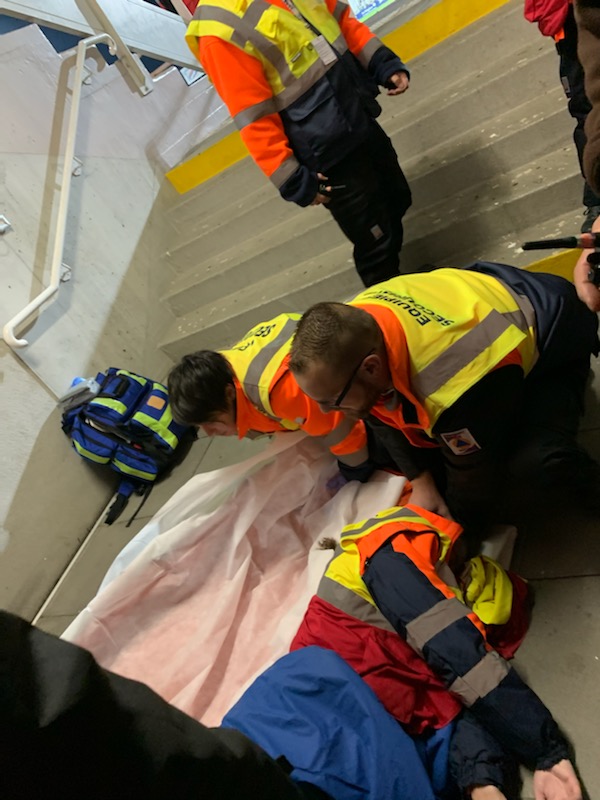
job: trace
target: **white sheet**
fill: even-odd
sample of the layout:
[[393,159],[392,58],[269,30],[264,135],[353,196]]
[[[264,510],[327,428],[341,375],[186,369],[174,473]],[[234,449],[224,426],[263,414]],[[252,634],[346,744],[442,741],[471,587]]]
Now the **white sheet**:
[[342,527],[397,503],[405,479],[378,472],[368,484],[348,483],[332,497],[325,484],[336,473],[336,464],[318,443],[300,434],[285,434],[275,437],[263,453],[237,465],[196,476],[183,486],[119,555],[109,571],[97,596],[66,630],[64,638],[90,649],[104,667],[147,683],[164,698],[209,725],[217,724],[247,684],[286,651],[332,552],[318,550],[315,543],[324,536],[337,537]]

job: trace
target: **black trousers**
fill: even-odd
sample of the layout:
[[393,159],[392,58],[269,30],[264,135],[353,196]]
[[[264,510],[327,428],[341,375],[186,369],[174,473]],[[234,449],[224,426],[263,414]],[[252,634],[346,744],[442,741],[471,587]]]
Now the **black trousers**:
[[[587,140],[584,129],[585,119],[591,109],[591,105],[585,93],[584,80],[584,71],[577,54],[578,34],[572,5],[570,5],[568,13],[564,26],[564,38],[557,42],[556,46],[560,59],[559,72],[561,81],[568,100],[568,109],[576,124],[573,134],[581,171],[583,176],[582,160],[584,148]],[[583,195],[583,204],[588,207],[600,205],[600,199],[585,181]]]
[[340,162],[327,170],[327,176],[331,185],[345,185],[344,189],[336,190],[326,206],[346,236],[354,245],[354,259],[357,271],[365,287],[390,279],[399,274],[399,255],[403,241],[403,230],[402,219],[411,204],[411,192],[391,142],[380,126],[373,122],[371,134],[367,141]]

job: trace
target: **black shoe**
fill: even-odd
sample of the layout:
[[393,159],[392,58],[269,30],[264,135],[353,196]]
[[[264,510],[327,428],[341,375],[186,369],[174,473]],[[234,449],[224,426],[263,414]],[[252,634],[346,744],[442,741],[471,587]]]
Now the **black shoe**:
[[600,205],[588,206],[584,212],[585,219],[581,227],[581,233],[590,233],[594,222],[600,215]]

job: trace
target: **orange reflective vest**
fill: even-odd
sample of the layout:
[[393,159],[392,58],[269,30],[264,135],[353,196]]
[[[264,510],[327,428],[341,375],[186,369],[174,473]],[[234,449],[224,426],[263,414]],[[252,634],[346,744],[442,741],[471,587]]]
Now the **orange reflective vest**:
[[324,414],[315,402],[302,393],[288,367],[290,346],[300,314],[281,314],[273,319],[256,325],[232,349],[220,351],[233,369],[236,388],[236,424],[240,438],[254,431],[269,433],[285,430],[302,430],[313,437],[320,437],[339,461],[350,466],[358,466],[368,459],[366,431],[363,421],[352,421],[340,412]]
[[[288,130],[295,125],[287,109],[303,97],[309,95],[348,49],[366,70],[373,53],[383,45],[365,25],[352,17],[349,5],[341,0],[298,0],[294,3],[295,13],[281,0],[201,0],[187,31],[186,40],[227,107],[253,159],[279,189],[300,165]],[[330,60],[321,58],[313,44],[318,31],[325,41],[323,48],[332,48]],[[329,94],[315,99],[313,111],[332,94],[329,86]],[[286,132],[281,112],[290,117]],[[356,133],[341,131],[347,140]]]
[[419,422],[411,425],[404,419],[402,409],[384,398],[374,406],[372,413],[387,424],[401,429],[414,444],[423,444],[410,428],[430,434],[440,415],[482,378],[515,352],[527,376],[537,358],[534,309],[530,301],[512,290],[498,278],[474,270],[440,269],[427,275],[408,275],[395,278],[367,289],[349,303],[360,307],[375,318],[383,334],[394,390],[415,405]]

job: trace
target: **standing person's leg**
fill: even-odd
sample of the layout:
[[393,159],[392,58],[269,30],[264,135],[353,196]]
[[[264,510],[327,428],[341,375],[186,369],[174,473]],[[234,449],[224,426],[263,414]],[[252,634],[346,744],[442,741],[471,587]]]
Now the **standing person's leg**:
[[[411,201],[409,187],[399,166],[390,142],[382,131],[374,124],[375,134],[341,162],[327,171],[327,176],[331,185],[342,185],[346,188],[334,191],[327,207],[343,232],[354,245],[354,258],[358,274],[366,287],[399,275],[399,253],[402,243],[402,230],[401,219]],[[389,144],[384,153],[376,156],[383,143],[381,136]],[[382,166],[385,158],[387,166]]]
[[[585,93],[583,68],[579,60],[577,52],[578,34],[572,6],[571,5],[564,26],[564,38],[557,42],[556,46],[560,59],[559,72],[561,81],[568,100],[568,109],[576,124],[573,134],[581,171],[583,176],[582,160],[586,139],[584,128],[585,119],[592,107]],[[583,193],[583,203],[586,208],[595,210],[586,212],[587,217],[581,230],[589,230],[600,209],[600,199],[585,181]]]

